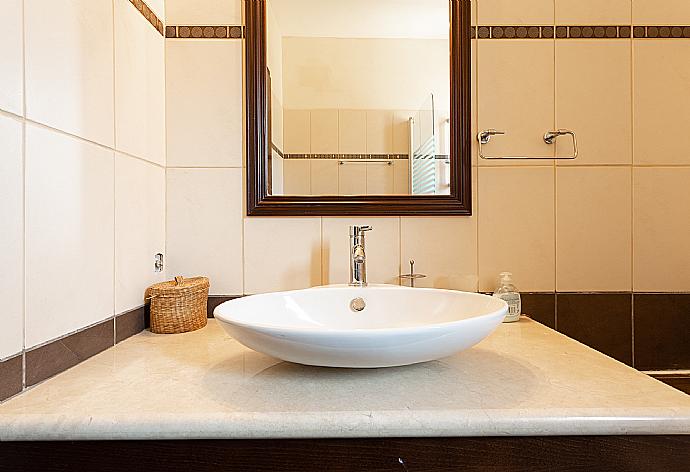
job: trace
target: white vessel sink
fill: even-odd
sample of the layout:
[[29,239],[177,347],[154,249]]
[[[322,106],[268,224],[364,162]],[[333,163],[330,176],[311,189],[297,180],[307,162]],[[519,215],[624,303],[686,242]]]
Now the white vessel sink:
[[[215,309],[214,314],[231,336],[249,348],[283,360],[307,365],[356,368],[371,368],[407,365],[442,358],[471,347],[489,335],[503,320],[507,312],[507,304],[500,299],[478,294],[435,289],[407,288],[392,286],[371,286],[363,288],[330,286],[302,290],[256,295],[225,302]],[[359,298],[364,301],[365,307],[361,312],[351,308],[352,301]]]

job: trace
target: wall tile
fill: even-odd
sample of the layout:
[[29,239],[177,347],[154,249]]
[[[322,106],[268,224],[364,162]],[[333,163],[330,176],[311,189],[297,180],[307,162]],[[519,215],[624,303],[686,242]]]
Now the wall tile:
[[401,217],[401,272],[409,273],[409,260],[415,260],[415,273],[425,273],[428,277],[416,281],[417,287],[433,287],[447,289],[475,291],[477,287],[477,239],[476,218],[438,217],[431,218],[417,217]]
[[243,242],[242,227],[242,169],[167,169],[167,273],[170,278],[180,275],[187,277],[206,276],[210,279],[210,293],[216,295],[237,295],[243,293],[242,269],[242,246]]
[[549,327],[555,330],[556,322],[556,294],[552,293],[521,293],[522,313],[528,316],[532,319]]
[[339,180],[338,186],[340,195],[366,195],[367,191],[366,164],[356,163],[344,163],[339,166],[339,172],[338,176]]
[[416,113],[412,111],[395,111],[393,117],[393,153],[402,154],[408,154],[410,150],[410,140],[409,136],[410,132],[409,125],[409,119]]
[[154,273],[154,254],[165,253],[165,170],[137,159],[116,153],[115,164],[115,313],[119,314],[143,305],[145,289],[150,285],[165,280],[165,273]]
[[322,280],[321,257],[321,218],[245,218],[244,223],[245,238],[244,255],[245,293],[250,294],[306,288],[320,285]]
[[690,73],[690,63],[687,59],[690,54],[690,40],[679,40],[642,40],[634,42],[634,164],[653,164],[657,165],[672,164],[690,164],[690,135],[687,131],[686,123],[690,121],[690,96],[687,92]]
[[149,311],[150,305],[146,305],[119,315],[115,318],[115,342],[119,343],[132,336],[138,334],[146,328],[146,323],[147,319],[150,315]]
[[311,160],[307,159],[285,159],[283,162],[283,191],[285,195],[311,195]]
[[339,152],[345,154],[366,153],[366,112],[357,110],[339,110]]
[[167,159],[169,167],[243,167],[242,135],[243,131],[242,96],[242,45],[240,41],[191,40],[166,40],[166,105],[167,127]]
[[[554,40],[503,40],[501,41],[480,41],[478,45],[478,129],[483,130],[492,128],[508,132],[506,136],[497,136],[484,147],[484,155],[503,157],[508,156],[549,157],[554,155],[554,146],[546,145],[542,138],[546,131],[554,128]],[[490,161],[481,159],[478,165],[545,165],[544,161],[526,160]]]
[[161,36],[128,0],[115,0],[115,131],[116,149],[165,166],[165,41]]
[[237,25],[242,24],[241,7],[241,0],[196,0],[192,2],[188,0],[166,0],[165,5],[166,23],[171,24],[203,25],[210,24],[222,24]]
[[114,224],[113,152],[96,145],[35,125],[27,125],[26,134],[26,346],[31,347],[113,316]]
[[113,9],[111,0],[25,0],[26,87],[26,116],[33,120],[101,144],[112,147],[114,143],[113,85],[114,81],[113,60]]
[[[568,40],[556,42],[557,97],[556,102],[556,127],[574,130],[577,134],[580,153],[577,159],[558,161],[559,165],[632,164],[631,97],[631,41],[611,40]],[[557,152],[559,156],[572,155],[572,144],[569,138],[564,137],[557,140]]]
[[394,113],[390,111],[366,111],[366,152],[372,154],[386,154],[393,153],[393,131]]
[[624,363],[632,366],[632,294],[562,294],[558,293],[557,298],[557,321],[558,331]]
[[557,173],[557,201],[556,205],[557,222],[556,237],[557,257],[556,261],[557,275],[556,289],[560,292],[600,291],[630,291],[632,272],[632,218],[631,214],[632,196],[631,169],[616,167],[582,167],[578,168],[558,168]]
[[312,159],[310,163],[310,190],[312,195],[338,195],[338,160],[332,159]]
[[318,154],[334,154],[338,152],[338,110],[311,110],[310,122],[311,130],[310,135],[311,141],[310,152]]
[[555,6],[556,24],[562,25],[565,24],[575,25],[586,24],[631,24],[631,4],[632,0],[555,0]]
[[329,218],[323,217],[322,263],[323,267],[323,284],[349,284],[349,226],[354,225],[362,226],[368,225],[374,229],[366,234],[367,267],[368,283],[398,284],[400,269],[400,217],[387,218],[365,217],[359,218]]
[[501,24],[514,25],[520,25],[524,24],[531,25],[550,25],[554,24],[554,0],[521,0],[518,2],[514,0],[482,0],[477,2],[477,6],[478,24],[483,25]]
[[635,367],[642,370],[690,369],[690,294],[634,294],[634,317]]
[[0,259],[0,300],[2,300],[2,313],[0,317],[0,359],[8,357],[21,351],[23,346],[23,295],[24,265],[23,256],[24,248],[23,189],[22,122],[11,117],[0,115],[0,187],[2,194],[0,201]]
[[2,5],[3,14],[0,18],[0,72],[0,110],[8,111],[18,115],[23,115],[23,39],[22,0],[5,0]]
[[633,190],[634,199],[633,228],[634,249],[633,254],[634,292],[683,292],[690,291],[690,253],[685,249],[690,238],[690,226],[688,222],[688,208],[690,208],[690,168],[635,168]]
[[393,194],[406,195],[410,194],[409,181],[409,159],[400,160],[402,159],[398,159],[393,161],[394,183]]
[[311,153],[311,113],[307,110],[284,110],[284,152],[291,154],[306,154]]
[[165,3],[171,0],[146,0],[146,3],[159,19],[165,23],[166,18],[165,9]]
[[[366,163],[366,195],[391,195],[394,191],[394,171],[393,166],[385,163]],[[363,164],[359,164],[361,168]]]
[[633,0],[633,24],[650,24],[671,25],[676,24],[685,25],[690,24],[690,3],[685,0]]
[[2,401],[21,392],[23,387],[23,356],[21,355],[0,362],[0,378],[4,379],[0,385],[0,401]]
[[550,167],[512,168],[479,168],[479,256],[480,290],[491,291],[495,289],[499,272],[512,271],[518,290],[530,292],[551,292],[555,290],[555,275],[554,169]]

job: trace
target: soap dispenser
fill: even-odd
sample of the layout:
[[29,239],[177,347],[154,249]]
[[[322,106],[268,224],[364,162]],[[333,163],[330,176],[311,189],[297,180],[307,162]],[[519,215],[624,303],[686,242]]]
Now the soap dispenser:
[[512,273],[508,272],[502,272],[499,276],[499,282],[498,287],[494,293],[494,296],[503,300],[508,304],[509,309],[504,321],[506,323],[514,322],[518,321],[521,315],[521,297],[513,282]]

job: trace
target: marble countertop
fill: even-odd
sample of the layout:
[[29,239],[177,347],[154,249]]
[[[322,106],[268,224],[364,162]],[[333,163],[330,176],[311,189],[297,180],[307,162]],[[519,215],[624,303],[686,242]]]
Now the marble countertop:
[[285,363],[247,349],[229,337],[214,319],[201,331],[180,335],[154,335],[146,331],[0,405],[0,440],[179,439],[405,437],[555,435],[690,434],[690,397],[529,319],[503,326],[476,347],[449,358],[407,367],[371,370],[327,369]]

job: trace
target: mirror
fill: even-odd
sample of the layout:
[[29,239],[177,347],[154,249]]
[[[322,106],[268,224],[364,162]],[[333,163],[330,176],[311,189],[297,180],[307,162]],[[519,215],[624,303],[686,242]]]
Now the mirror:
[[470,214],[469,47],[470,40],[469,1],[453,0],[247,0],[247,131],[248,215],[337,215]]

